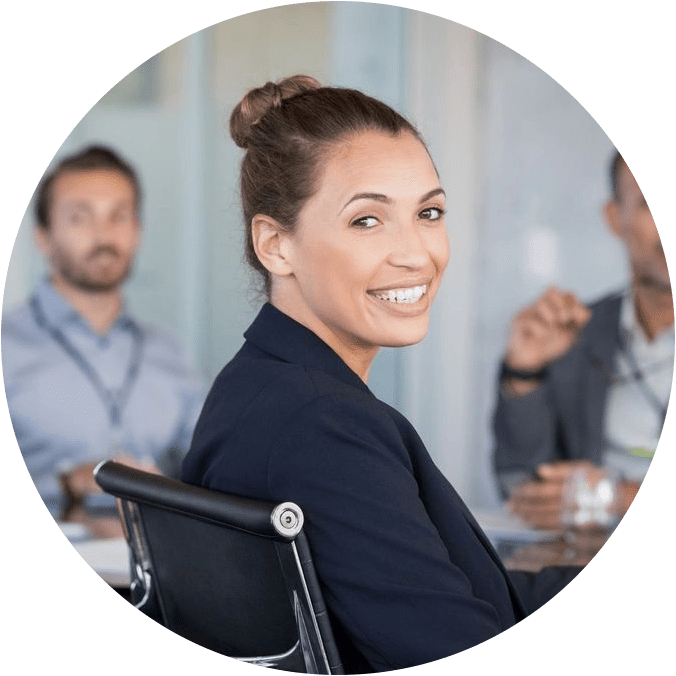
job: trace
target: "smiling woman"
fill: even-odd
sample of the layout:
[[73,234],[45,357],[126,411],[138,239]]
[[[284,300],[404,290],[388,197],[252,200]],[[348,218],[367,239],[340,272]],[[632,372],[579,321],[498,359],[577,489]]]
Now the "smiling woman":
[[245,345],[217,378],[205,404],[182,475],[187,482],[259,499],[296,501],[305,512],[308,538],[344,664],[350,674],[415,666],[464,650],[507,629],[556,593],[577,570],[549,571],[536,580],[522,574],[512,580],[461,499],[435,465],[409,421],[375,397],[366,386],[370,366],[380,346],[404,346],[420,342],[427,332],[430,310],[450,254],[444,220],[444,191],[426,147],[411,124],[383,103],[354,90],[323,87],[311,77],[297,76],[250,91],[231,115],[231,135],[245,151],[241,185],[248,260],[262,275],[268,300],[245,335]]

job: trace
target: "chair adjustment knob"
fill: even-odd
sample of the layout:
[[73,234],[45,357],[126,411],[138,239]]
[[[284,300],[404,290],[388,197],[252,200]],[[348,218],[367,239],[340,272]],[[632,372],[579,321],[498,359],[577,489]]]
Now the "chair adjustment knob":
[[299,533],[303,526],[304,518],[302,511],[295,503],[289,502],[285,502],[276,506],[271,515],[271,519],[273,526],[279,535],[284,537],[293,538]]

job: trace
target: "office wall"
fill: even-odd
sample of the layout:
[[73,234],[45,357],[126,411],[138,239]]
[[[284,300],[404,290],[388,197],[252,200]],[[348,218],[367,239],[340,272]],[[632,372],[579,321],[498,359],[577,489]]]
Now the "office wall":
[[[306,71],[324,82],[358,87],[405,111],[420,128],[428,143],[449,196],[448,224],[453,256],[435,307],[431,332],[421,345],[403,350],[383,350],[372,369],[371,386],[375,393],[401,409],[414,423],[439,465],[469,502],[483,506],[497,503],[489,466],[493,379],[512,312],[551,282],[570,287],[588,299],[621,282],[625,273],[621,252],[603,229],[599,212],[606,193],[606,166],[612,143],[577,102],[533,64],[489,38],[451,22],[401,8],[361,3],[311,3],[282,7],[232,19],[180,41],[136,69],[87,113],[65,141],[60,155],[95,140],[112,144],[138,166],[146,189],[144,239],[128,295],[130,306],[147,320],[164,325],[182,337],[206,381],[210,381],[241,344],[241,335],[258,308],[247,269],[242,262],[242,232],[237,191],[239,151],[229,139],[226,116],[248,87],[287,75]],[[22,221],[5,289],[5,310],[23,300],[45,269],[31,244],[31,213]]]

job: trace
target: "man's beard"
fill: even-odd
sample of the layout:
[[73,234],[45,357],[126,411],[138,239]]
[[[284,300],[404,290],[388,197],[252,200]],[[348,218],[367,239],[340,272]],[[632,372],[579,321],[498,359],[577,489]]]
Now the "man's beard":
[[[116,290],[131,274],[133,260],[131,256],[127,261],[126,265],[112,276],[102,274],[90,273],[85,265],[76,262],[67,256],[57,256],[54,262],[62,278],[72,286],[89,293],[106,293]],[[101,247],[88,255],[87,260],[92,259],[104,252],[108,252],[121,259],[119,252],[111,247]]]

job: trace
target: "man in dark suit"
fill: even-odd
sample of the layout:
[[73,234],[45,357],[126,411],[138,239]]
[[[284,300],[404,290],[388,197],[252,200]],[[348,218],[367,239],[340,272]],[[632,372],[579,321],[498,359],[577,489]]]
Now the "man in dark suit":
[[621,474],[621,508],[626,512],[646,472],[662,428],[671,384],[674,349],[674,314],[670,281],[664,251],[651,213],[635,178],[618,152],[611,165],[612,196],[603,210],[608,227],[625,247],[631,273],[630,288],[604,298],[587,307],[573,293],[552,287],[533,303],[515,314],[501,372],[494,424],[495,440],[494,463],[500,489],[515,513],[535,527],[559,527],[563,487],[567,478],[578,468],[610,467]]

